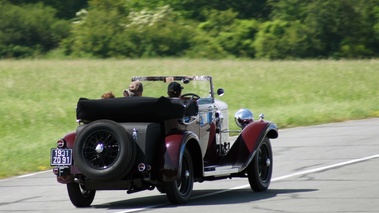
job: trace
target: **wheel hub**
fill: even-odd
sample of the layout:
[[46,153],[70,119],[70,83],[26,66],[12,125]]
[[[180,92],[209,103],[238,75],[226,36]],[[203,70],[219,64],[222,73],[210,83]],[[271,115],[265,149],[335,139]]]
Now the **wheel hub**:
[[266,165],[268,168],[271,164],[271,161],[268,157],[266,160]]
[[98,154],[99,152],[99,154],[103,152],[104,148],[104,145],[101,143],[99,143],[96,147],[95,149]]

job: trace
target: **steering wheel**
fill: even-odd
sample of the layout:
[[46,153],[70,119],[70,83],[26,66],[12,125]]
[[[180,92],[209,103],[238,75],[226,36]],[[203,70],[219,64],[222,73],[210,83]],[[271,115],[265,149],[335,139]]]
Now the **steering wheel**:
[[195,98],[198,99],[200,99],[200,96],[194,93],[186,93],[182,95],[181,94],[181,98],[187,99],[185,98],[189,96],[190,96],[190,98],[191,100]]

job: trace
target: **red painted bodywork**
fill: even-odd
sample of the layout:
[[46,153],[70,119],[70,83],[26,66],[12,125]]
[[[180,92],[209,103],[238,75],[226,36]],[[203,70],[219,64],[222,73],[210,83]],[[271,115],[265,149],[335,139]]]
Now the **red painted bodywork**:
[[268,123],[263,121],[256,121],[258,122],[253,122],[246,126],[242,132],[241,134],[242,140],[246,145],[247,148],[250,154],[251,153],[255,150],[256,147],[259,142],[258,140],[262,134]]
[[73,131],[68,133],[62,138],[66,141],[66,144],[67,148],[71,148],[72,149],[74,145],[74,142],[76,137],[76,133],[77,132]]
[[181,165],[183,153],[187,143],[189,140],[193,139],[197,141],[199,140],[197,136],[193,133],[184,131],[185,132],[180,132],[166,136],[165,141],[165,146],[163,151],[164,155],[164,161],[162,169],[160,170],[162,175],[162,180],[166,182],[172,181],[177,179],[180,177],[181,169],[180,165]]
[[[74,181],[74,176],[75,172],[72,170],[75,170],[75,168],[78,168],[74,165],[73,164],[70,168],[70,175],[57,175],[57,182],[64,184],[70,183]],[[67,133],[63,138],[66,143],[66,147],[72,149],[73,147],[76,136],[76,132],[74,131]]]
[[[273,123],[263,121],[256,121],[251,123],[245,127],[231,148],[227,155],[219,159],[211,159],[217,161],[219,166],[228,165],[240,166],[241,170],[245,169],[253,157],[261,140],[266,136],[273,138],[277,137],[276,127]],[[191,137],[190,137],[184,133],[182,134],[175,134],[167,136],[165,140],[164,160],[164,164],[161,170],[163,177],[163,181],[173,181],[180,177],[181,171],[180,172],[181,158],[186,144]],[[210,135],[210,140],[208,145],[214,143],[211,138],[215,139],[213,130],[213,134]]]
[[165,140],[164,162],[164,164],[162,170],[161,168],[162,175],[162,179],[165,181],[172,181],[179,173],[179,165],[180,160],[183,137],[183,134],[174,134],[166,137]]
[[[226,156],[219,159],[210,159],[219,161],[218,165],[228,165],[241,166],[244,168],[249,164],[260,141],[271,131],[273,131],[272,135],[269,135],[270,138],[277,138],[277,131],[271,130],[277,128],[269,122],[265,121],[255,121],[245,127]],[[187,132],[179,132],[177,133],[166,136],[165,141],[165,146],[163,152],[163,165],[161,169],[162,179],[164,182],[176,180],[180,175],[181,157],[184,151],[184,148],[189,139],[193,138],[198,141],[197,136]],[[77,132],[73,131],[64,136],[63,138],[66,142],[68,148],[73,148]],[[215,133],[215,128],[210,128],[210,137],[207,151],[214,149],[208,149],[214,143]],[[72,177],[57,177],[59,182],[64,183],[72,181]],[[208,152],[206,158],[212,158],[217,156],[217,154],[210,155]],[[72,171],[72,174],[78,173],[78,171]]]
[[228,153],[224,158],[222,162],[223,164],[228,165],[240,166],[242,171],[247,167],[254,156],[255,152],[257,149],[259,144],[263,139],[264,137],[275,138],[277,137],[277,133],[276,126],[269,122],[261,120],[263,121],[255,121],[246,126],[236,140],[231,149]]

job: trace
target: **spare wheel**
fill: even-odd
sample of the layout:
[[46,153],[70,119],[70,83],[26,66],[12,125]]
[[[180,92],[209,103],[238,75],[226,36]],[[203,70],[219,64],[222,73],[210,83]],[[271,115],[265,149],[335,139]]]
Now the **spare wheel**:
[[111,180],[123,178],[131,169],[135,160],[135,144],[132,140],[130,135],[122,126],[115,122],[110,120],[98,120],[89,124],[79,133],[74,145],[74,159],[75,163],[79,169],[86,177],[97,180]]

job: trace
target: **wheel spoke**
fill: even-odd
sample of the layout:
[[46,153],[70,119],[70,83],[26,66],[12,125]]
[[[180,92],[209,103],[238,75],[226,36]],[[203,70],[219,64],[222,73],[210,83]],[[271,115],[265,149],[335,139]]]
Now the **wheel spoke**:
[[111,133],[104,131],[96,132],[94,134],[90,135],[85,146],[83,148],[83,155],[89,164],[93,167],[97,169],[105,169],[109,167],[116,161],[119,154],[119,145],[117,140]]
[[189,200],[192,193],[193,185],[193,167],[190,154],[186,149],[185,151],[182,160],[181,166],[182,168],[180,175],[180,177],[175,181],[165,183],[165,189],[167,196],[172,204],[181,204],[185,203]]
[[253,160],[249,166],[248,170],[248,175],[249,183],[252,189],[252,190],[260,192],[263,191],[267,190],[268,186],[270,185],[272,172],[272,155],[271,146],[270,142],[268,138],[266,138],[259,144],[256,156],[254,156]]
[[268,173],[270,165],[266,162],[270,161],[270,157],[268,153],[268,150],[265,144],[264,144],[260,147],[259,152],[259,161],[258,159],[259,167],[259,176],[261,177],[262,181],[266,181],[268,176]]

